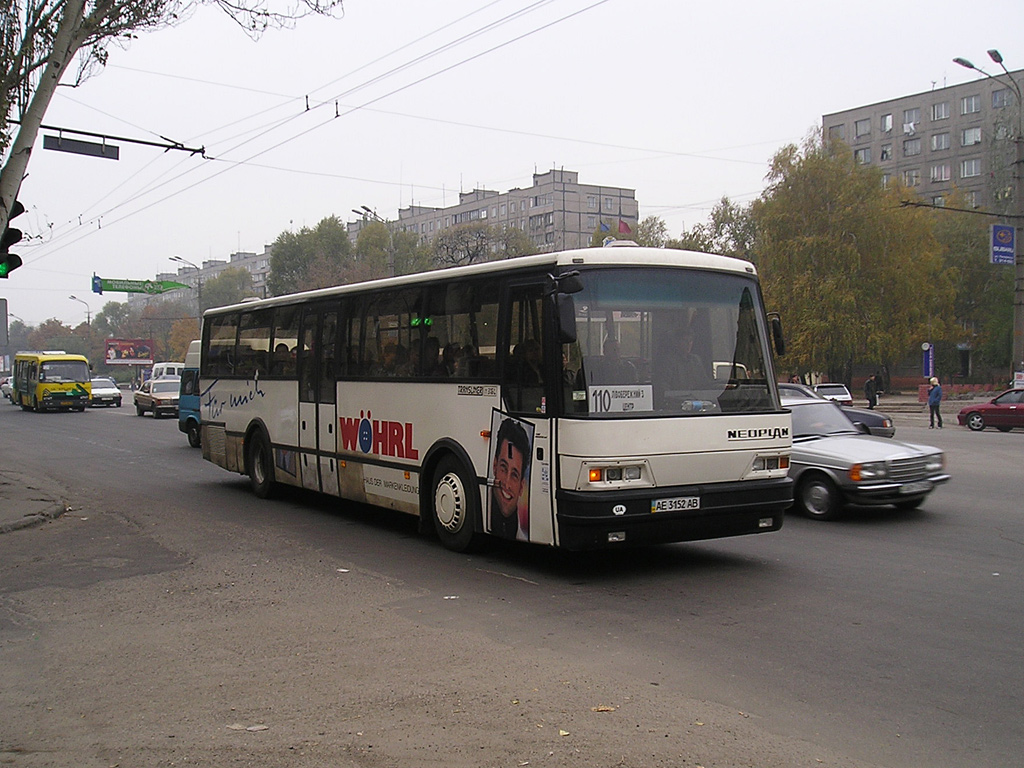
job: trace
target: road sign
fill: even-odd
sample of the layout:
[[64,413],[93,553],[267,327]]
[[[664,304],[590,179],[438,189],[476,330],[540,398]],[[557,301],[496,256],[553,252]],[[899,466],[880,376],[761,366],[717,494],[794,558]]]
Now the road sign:
[[104,290],[117,292],[142,293],[153,295],[160,294],[174,290],[188,288],[187,284],[171,281],[112,279],[104,279],[94,275],[92,279],[92,291],[98,294],[102,294]]
[[990,260],[992,264],[1015,265],[1015,227],[1008,225],[996,225],[991,225],[991,256]]
[[119,160],[119,146],[102,143],[90,142],[49,135],[44,135],[43,149],[47,149],[115,160]]

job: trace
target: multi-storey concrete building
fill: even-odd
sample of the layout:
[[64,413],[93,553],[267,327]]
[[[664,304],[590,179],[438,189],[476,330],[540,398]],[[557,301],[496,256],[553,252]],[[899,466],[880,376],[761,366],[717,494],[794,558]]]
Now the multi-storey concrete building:
[[[411,206],[400,210],[397,222],[390,222],[391,226],[403,231],[415,232],[428,243],[446,228],[473,222],[520,229],[528,235],[536,248],[542,252],[590,246],[594,231],[607,231],[610,235],[633,232],[638,222],[638,206],[634,189],[578,183],[578,172],[554,169],[543,173],[534,173],[532,187],[524,189],[516,188],[506,192],[478,189],[460,194],[458,204],[448,207]],[[348,222],[349,235],[355,239],[366,218]]]
[[156,280],[166,280],[180,282],[190,287],[186,289],[180,289],[153,297],[142,294],[129,294],[129,306],[148,303],[153,300],[159,301],[173,299],[186,301],[198,316],[198,302],[203,285],[229,268],[242,268],[249,272],[252,280],[252,295],[263,298],[267,296],[266,280],[270,270],[270,261],[272,253],[272,246],[266,244],[263,252],[258,254],[253,252],[238,252],[230,254],[228,260],[212,259],[202,261],[198,267],[188,266],[180,266],[177,271],[157,274]]
[[[841,140],[850,146],[858,163],[876,166],[882,170],[884,183],[898,179],[919,193],[926,202],[942,205],[954,187],[966,194],[968,204],[1003,214],[1012,196],[1014,147],[1012,141],[1020,115],[1016,96],[1006,83],[1004,79],[984,78],[822,116],[823,128],[828,138]],[[1024,69],[1009,73],[1016,83],[1021,81]]]

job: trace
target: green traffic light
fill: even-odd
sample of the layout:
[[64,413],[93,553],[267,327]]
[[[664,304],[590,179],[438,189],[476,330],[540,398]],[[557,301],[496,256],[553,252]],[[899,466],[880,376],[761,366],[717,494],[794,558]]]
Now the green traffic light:
[[22,265],[22,259],[18,256],[14,254],[8,254],[2,257],[2,261],[0,261],[0,279],[6,279],[10,272]]

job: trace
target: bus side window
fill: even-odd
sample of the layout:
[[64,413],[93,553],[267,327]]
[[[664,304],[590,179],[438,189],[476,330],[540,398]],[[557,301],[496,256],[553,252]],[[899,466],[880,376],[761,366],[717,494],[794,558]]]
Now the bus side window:
[[503,373],[503,390],[506,406],[512,411],[523,413],[542,413],[546,412],[545,387],[546,363],[542,341],[543,315],[543,306],[541,286],[530,286],[510,288],[510,311],[508,315],[509,326],[507,336],[509,353],[504,362]]

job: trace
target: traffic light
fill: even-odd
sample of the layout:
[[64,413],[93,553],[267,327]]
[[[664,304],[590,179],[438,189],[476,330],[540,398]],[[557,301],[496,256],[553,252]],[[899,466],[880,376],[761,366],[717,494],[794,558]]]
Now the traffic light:
[[23,213],[26,209],[19,201],[15,201],[11,209],[7,225],[0,240],[0,278],[7,278],[10,272],[22,265],[22,260],[20,256],[8,252],[9,248],[20,241],[23,236],[22,230],[10,227],[10,221]]

